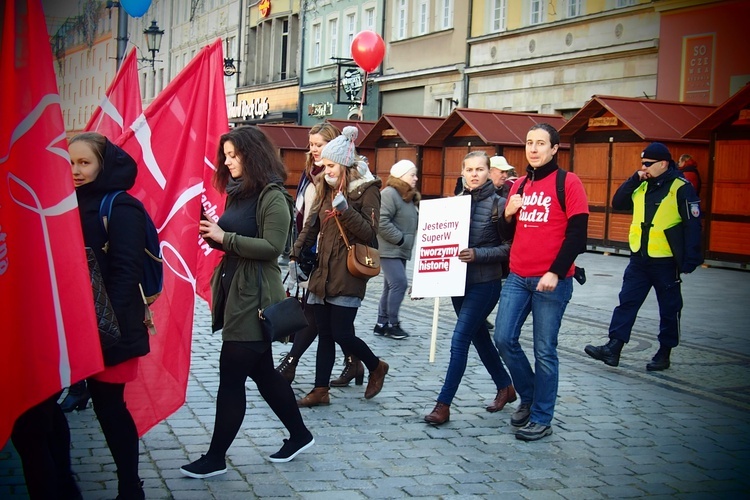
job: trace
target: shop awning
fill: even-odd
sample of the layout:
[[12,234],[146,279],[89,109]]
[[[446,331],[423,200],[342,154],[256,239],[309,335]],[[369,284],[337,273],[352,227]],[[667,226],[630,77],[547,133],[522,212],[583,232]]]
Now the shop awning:
[[362,147],[371,148],[375,148],[378,141],[382,138],[387,137],[389,133],[397,136],[410,146],[423,146],[431,136],[439,127],[445,121],[445,117],[430,117],[410,115],[384,114],[374,125],[362,142]]
[[534,124],[547,122],[558,130],[565,124],[565,119],[558,115],[552,115],[528,113],[457,108],[450,114],[426,142],[426,146],[442,147],[445,140],[465,125],[469,126],[483,142],[489,145],[518,146],[525,145],[527,132]]
[[258,128],[264,132],[274,143],[279,149],[306,150],[309,148],[309,132],[311,127],[285,124],[259,124]]
[[[738,125],[750,125],[750,82],[724,102],[705,118],[697,124],[684,135],[685,138],[692,139],[708,139],[713,131],[725,125],[735,124]],[[739,113],[743,110],[748,110],[741,117]]]
[[601,117],[608,114],[615,117],[644,141],[677,142],[684,141],[683,135],[712,112],[716,106],[668,101],[662,101],[645,98],[633,98],[613,96],[604,96],[594,95],[590,101],[560,129],[561,139],[568,142],[580,131],[588,128],[590,119]]
[[360,147],[360,145],[366,136],[377,122],[369,121],[357,121],[347,120],[327,119],[326,121],[340,130],[347,126],[354,126],[358,128],[358,134],[357,138],[354,142],[356,147]]

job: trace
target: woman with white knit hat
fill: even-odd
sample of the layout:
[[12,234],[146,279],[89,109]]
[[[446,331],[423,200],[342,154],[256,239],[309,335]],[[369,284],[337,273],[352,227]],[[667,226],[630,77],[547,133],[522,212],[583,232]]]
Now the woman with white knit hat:
[[418,204],[421,198],[415,187],[418,179],[416,166],[410,160],[404,159],[399,161],[391,167],[389,177],[386,182],[387,186],[381,193],[381,208],[378,235],[379,250],[384,278],[384,284],[379,305],[377,322],[374,328],[374,334],[398,340],[404,339],[410,336],[400,327],[399,312],[408,284],[406,273],[406,261],[410,260],[418,223]]
[[308,306],[313,306],[319,336],[314,389],[297,403],[300,407],[307,407],[330,404],[330,378],[335,360],[335,342],[347,352],[361,360],[370,372],[364,398],[370,399],[381,391],[389,366],[374,354],[363,340],[357,337],[354,330],[354,320],[366,291],[367,280],[353,276],[347,269],[348,249],[338,228],[337,219],[351,244],[360,243],[371,245],[376,239],[380,212],[380,179],[374,178],[358,156],[354,144],[357,134],[356,127],[345,127],[340,135],[328,143],[320,154],[325,169],[323,182],[318,183],[316,200],[312,215],[295,242],[289,267],[291,277],[297,279],[297,260],[303,248],[308,248],[317,240],[318,263],[309,278]]

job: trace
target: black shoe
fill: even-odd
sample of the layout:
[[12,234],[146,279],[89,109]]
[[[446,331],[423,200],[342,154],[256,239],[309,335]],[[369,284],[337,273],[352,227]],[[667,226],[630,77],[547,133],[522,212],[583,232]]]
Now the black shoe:
[[383,336],[385,332],[389,325],[386,323],[387,324],[382,324],[376,323],[376,324],[373,330],[375,336]]
[[533,422],[532,421],[516,432],[516,439],[527,441],[535,441],[552,434],[552,430],[551,426],[538,424]]
[[206,478],[226,473],[227,471],[225,459],[218,459],[206,456],[201,454],[201,458],[180,468],[181,473],[189,477],[200,479]]
[[86,409],[90,396],[85,380],[71,385],[66,396],[60,405],[63,412],[67,413],[76,410],[80,411]]
[[525,426],[528,422],[530,418],[530,413],[531,403],[526,403],[522,402],[518,407],[511,417],[511,425],[515,427],[521,427]]
[[597,360],[603,361],[606,365],[616,367],[619,365],[620,354],[625,342],[618,339],[610,339],[608,343],[602,346],[587,345],[584,350],[589,356]]
[[391,325],[385,327],[383,334],[384,337],[393,338],[391,339],[401,340],[409,337],[409,334],[400,328],[399,324],[395,324]]
[[650,362],[646,365],[647,371],[660,371],[668,369],[670,366],[670,358],[671,348],[661,346]]
[[283,440],[284,444],[280,450],[269,457],[269,461],[278,463],[283,462],[288,462],[295,458],[298,454],[312,446],[316,442],[311,434],[308,440],[300,442],[292,441],[288,439]]

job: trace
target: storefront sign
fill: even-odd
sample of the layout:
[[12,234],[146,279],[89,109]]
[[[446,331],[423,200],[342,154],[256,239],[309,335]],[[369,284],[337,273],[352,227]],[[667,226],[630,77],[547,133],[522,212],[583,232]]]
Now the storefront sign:
[[308,105],[308,115],[313,117],[320,118],[333,115],[333,103],[329,102],[325,102],[323,103],[314,103]]
[[680,100],[684,102],[701,103],[709,104],[713,103],[713,90],[712,86],[715,44],[715,33],[697,35],[683,37],[682,69],[681,74],[681,95]]
[[338,104],[359,104],[362,97],[361,93],[364,85],[364,73],[357,65],[339,64],[338,71]]
[[229,103],[227,111],[229,119],[243,119],[250,120],[263,119],[269,112],[269,108],[270,108],[267,97],[265,98],[254,98],[250,100],[242,100],[237,103]]
[[260,16],[265,19],[270,13],[271,8],[271,4],[270,0],[261,0],[259,4],[258,4]]
[[588,127],[597,127],[614,126],[618,126],[619,122],[617,117],[613,116],[609,116],[607,117],[601,117],[589,118],[588,123]]

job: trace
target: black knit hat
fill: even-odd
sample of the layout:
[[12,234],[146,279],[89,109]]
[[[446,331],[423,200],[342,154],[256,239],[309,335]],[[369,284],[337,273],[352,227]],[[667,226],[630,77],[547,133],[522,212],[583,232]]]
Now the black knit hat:
[[659,142],[653,142],[644,149],[641,155],[641,159],[642,158],[650,159],[658,161],[672,161],[671,155],[667,147],[663,144]]

